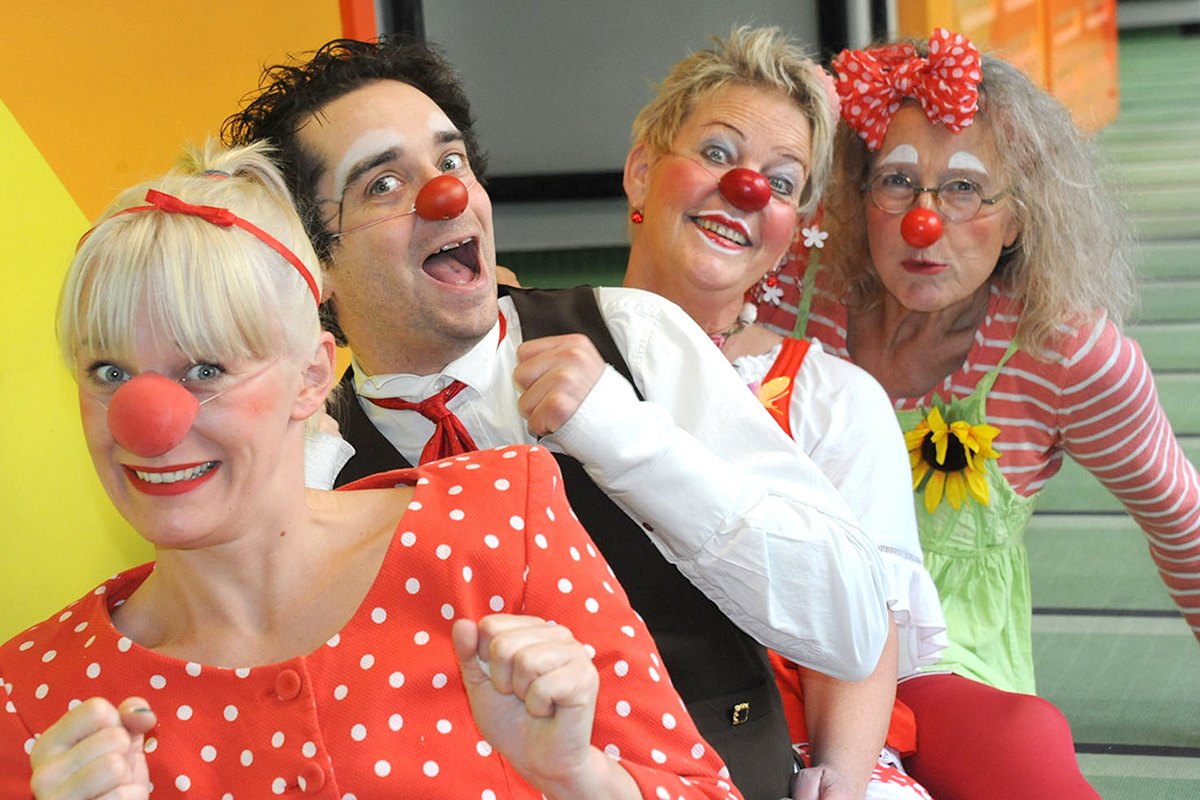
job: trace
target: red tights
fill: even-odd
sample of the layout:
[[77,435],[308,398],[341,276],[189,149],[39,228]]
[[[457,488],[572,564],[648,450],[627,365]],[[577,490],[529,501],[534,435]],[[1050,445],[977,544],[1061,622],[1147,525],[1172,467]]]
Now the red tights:
[[1033,695],[1006,692],[956,675],[932,673],[907,680],[897,685],[897,697],[910,707],[915,715],[918,739],[916,754],[903,760],[906,770],[938,800],[1003,800],[1043,798],[1047,800],[1100,800],[1100,796],[1088,783],[1079,771],[1069,726],[1061,712],[1049,702]]

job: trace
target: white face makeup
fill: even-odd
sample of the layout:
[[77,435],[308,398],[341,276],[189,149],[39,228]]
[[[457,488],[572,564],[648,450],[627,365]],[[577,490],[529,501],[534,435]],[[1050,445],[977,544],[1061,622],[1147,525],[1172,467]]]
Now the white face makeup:
[[[880,151],[891,162],[886,166],[874,165],[871,179],[899,177],[883,184],[886,209],[872,198],[865,206],[871,261],[888,294],[905,308],[924,313],[943,310],[968,300],[991,278],[1003,248],[1014,243],[1020,228],[1010,204],[1001,199],[1005,189],[1002,164],[995,151],[991,130],[982,120],[956,134],[940,124],[931,124],[918,104],[906,103],[893,118]],[[917,203],[939,210],[944,225],[942,234],[935,242],[923,247],[909,243],[901,231],[906,211]],[[961,193],[967,183],[980,199],[995,197],[996,201],[963,218],[951,219],[943,201],[953,206],[955,192]],[[899,163],[914,156],[916,164]],[[935,189],[940,193],[936,200],[928,194]],[[916,200],[911,192],[924,189]]]
[[[384,128],[367,131],[351,144],[333,171],[334,187],[333,198],[341,198],[346,190],[347,184],[361,172],[361,166],[373,162],[379,162],[390,155],[390,160],[398,159],[404,152],[406,144],[403,136],[395,130]],[[463,139],[461,134],[440,109],[429,114],[426,124],[429,141],[450,142]]]
[[333,198],[341,198],[344,192],[349,174],[357,165],[373,155],[392,149],[399,151],[404,147],[403,139],[396,131],[388,129],[376,129],[365,133],[350,145],[333,171],[334,183]]
[[950,170],[958,170],[975,172],[985,176],[989,174],[988,169],[980,159],[971,153],[963,151],[957,151],[950,156],[948,160],[947,165]]
[[[907,166],[917,165],[920,161],[916,148],[908,144],[901,144],[877,161],[877,167],[902,165]],[[985,176],[989,174],[988,169],[980,159],[972,153],[964,151],[957,151],[948,158],[947,168],[952,171],[966,171],[975,172]]]
[[[490,202],[482,186],[475,182],[461,132],[431,98],[410,85],[383,79],[361,87],[326,104],[298,133],[298,141],[325,167],[314,192],[328,204],[323,210],[330,233],[338,236],[325,295],[334,302],[343,331],[353,343],[361,364],[370,372],[434,372],[472,346],[496,324],[495,263]],[[433,178],[445,175],[456,177],[469,188],[466,208],[450,219],[430,220],[412,212],[417,195]]]
[[[804,187],[811,158],[811,131],[807,118],[790,97],[779,91],[735,85],[711,92],[693,106],[664,154],[655,153],[647,146],[635,147],[627,164],[626,188],[632,204],[645,215],[636,233],[624,284],[658,293],[688,308],[710,307],[715,302],[740,311],[745,290],[777,264],[790,243],[797,220],[796,207]],[[770,183],[772,198],[756,211],[734,205],[721,191],[720,181],[736,167],[757,172]]]
[[898,146],[877,162],[877,166],[902,165],[915,165],[919,163],[919,159],[917,151],[912,145],[906,144],[902,144]]

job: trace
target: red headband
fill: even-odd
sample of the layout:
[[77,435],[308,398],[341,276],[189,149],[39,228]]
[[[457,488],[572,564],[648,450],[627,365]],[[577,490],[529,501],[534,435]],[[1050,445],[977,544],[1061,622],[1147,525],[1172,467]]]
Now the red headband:
[[838,74],[836,86],[842,101],[842,117],[867,143],[871,151],[879,148],[893,116],[905,97],[919,100],[930,122],[943,124],[956,134],[971,124],[978,105],[978,84],[982,78],[980,53],[965,36],[938,27],[930,35],[928,60],[919,56],[910,44],[895,44],[864,51],[843,50],[831,63]]
[[[157,209],[169,213],[179,213],[198,217],[212,224],[223,227],[236,226],[250,233],[273,249],[293,265],[307,284],[316,302],[320,305],[320,296],[318,287],[310,271],[290,249],[266,232],[228,209],[190,204],[176,197],[153,189],[148,189],[145,199],[150,205],[127,208],[114,214],[110,218],[126,214]],[[79,245],[91,234],[90,229],[80,240]]]

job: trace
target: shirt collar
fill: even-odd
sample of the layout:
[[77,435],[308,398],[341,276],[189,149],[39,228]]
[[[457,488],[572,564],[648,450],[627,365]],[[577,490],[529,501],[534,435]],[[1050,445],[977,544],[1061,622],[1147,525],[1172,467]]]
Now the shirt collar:
[[487,386],[496,362],[496,353],[499,342],[500,325],[498,319],[489,332],[466,353],[448,364],[438,373],[421,376],[408,373],[385,373],[369,375],[353,355],[352,362],[356,392],[361,396],[378,398],[393,397],[418,402],[458,380],[478,392],[482,392]]

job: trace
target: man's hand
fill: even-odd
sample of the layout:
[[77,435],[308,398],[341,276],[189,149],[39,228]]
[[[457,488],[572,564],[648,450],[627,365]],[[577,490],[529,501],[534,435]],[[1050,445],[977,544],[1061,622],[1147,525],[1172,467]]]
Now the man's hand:
[[36,798],[60,800],[87,800],[100,797],[116,800],[143,800],[149,796],[150,786],[143,746],[144,734],[157,723],[147,701],[139,697],[130,697],[118,707],[101,698],[91,698],[68,712],[38,738],[30,754],[32,770],[31,787]]
[[573,415],[603,373],[606,365],[591,341],[584,334],[568,334],[530,340],[523,343],[517,349],[518,364],[513,373],[513,381],[522,393],[518,403],[518,409],[527,422],[530,432],[536,436],[544,436],[555,432]]

